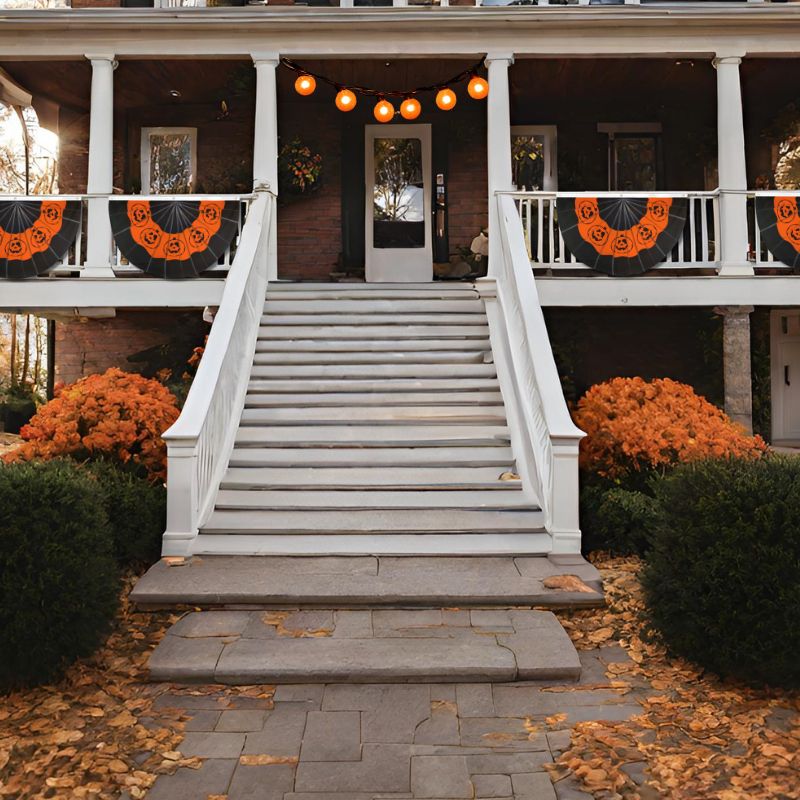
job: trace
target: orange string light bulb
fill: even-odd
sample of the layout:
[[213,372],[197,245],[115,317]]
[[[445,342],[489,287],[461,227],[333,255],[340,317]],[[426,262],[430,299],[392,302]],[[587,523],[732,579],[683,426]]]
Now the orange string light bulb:
[[316,81],[313,76],[306,74],[300,74],[297,78],[294,85],[296,92],[302,96],[307,96],[312,94],[316,88]]
[[437,94],[436,99],[436,103],[439,109],[446,111],[448,111],[455,107],[457,99],[455,94],[450,88],[443,88]]
[[377,121],[384,123],[390,122],[393,119],[395,112],[394,106],[389,102],[382,98],[374,107],[374,115]]
[[342,89],[337,93],[335,100],[335,104],[340,111],[347,112],[355,108],[357,101],[356,95],[348,89]]
[[407,97],[401,102],[400,111],[402,117],[407,120],[414,120],[421,114],[421,104],[415,97]]
[[473,75],[468,84],[468,94],[474,99],[483,99],[487,97],[489,89],[488,82],[483,78],[477,75]]

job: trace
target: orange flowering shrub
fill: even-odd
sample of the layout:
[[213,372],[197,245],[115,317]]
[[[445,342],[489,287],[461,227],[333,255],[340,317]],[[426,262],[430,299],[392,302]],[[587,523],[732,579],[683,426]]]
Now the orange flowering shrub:
[[152,481],[166,479],[166,447],[160,435],[177,419],[179,413],[175,396],[158,381],[112,368],[101,374],[91,375],[63,388],[57,397],[42,407],[21,431],[23,445],[6,456],[6,461],[58,458],[68,456],[78,460],[108,459],[133,467]]
[[574,414],[575,423],[588,434],[581,443],[580,466],[610,480],[620,481],[639,473],[701,459],[730,457],[755,458],[763,454],[768,447],[760,436],[750,436],[721,410],[696,393],[690,386],[665,378],[648,382],[640,378],[615,378],[591,387],[580,400]]

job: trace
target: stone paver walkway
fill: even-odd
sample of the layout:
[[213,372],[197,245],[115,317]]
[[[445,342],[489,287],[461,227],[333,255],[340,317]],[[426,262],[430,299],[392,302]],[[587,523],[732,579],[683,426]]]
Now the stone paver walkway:
[[555,685],[543,683],[371,684],[302,684],[277,686],[272,699],[255,699],[221,691],[206,695],[167,693],[158,698],[156,706],[167,714],[181,708],[188,717],[181,753],[203,759],[200,770],[181,769],[173,775],[160,777],[147,796],[148,800],[453,800],[587,800],[591,797],[564,780],[553,785],[545,766],[569,745],[569,726],[585,720],[622,720],[640,712],[638,689],[628,693],[612,688],[606,676],[606,664],[628,658],[618,646],[580,653],[583,669],[580,683]]

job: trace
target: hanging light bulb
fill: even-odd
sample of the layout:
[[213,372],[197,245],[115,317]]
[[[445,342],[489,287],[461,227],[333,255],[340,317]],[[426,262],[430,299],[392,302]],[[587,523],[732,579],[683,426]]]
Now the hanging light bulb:
[[474,99],[483,99],[487,97],[489,89],[488,82],[483,78],[477,75],[473,75],[468,84],[468,94]]
[[450,88],[444,88],[437,93],[436,102],[437,106],[442,110],[448,111],[455,107],[457,99],[455,94]]
[[380,122],[384,123],[389,122],[393,119],[395,112],[394,106],[389,102],[381,98],[374,108],[374,117]]
[[335,99],[335,103],[338,109],[345,112],[350,111],[355,108],[357,101],[356,95],[348,89],[343,89],[338,92]]
[[421,104],[415,97],[407,97],[403,99],[400,108],[400,113],[403,118],[407,120],[414,120],[421,114]]
[[312,94],[316,88],[316,81],[313,76],[306,74],[300,74],[297,78],[294,85],[296,92],[302,96],[307,96]]

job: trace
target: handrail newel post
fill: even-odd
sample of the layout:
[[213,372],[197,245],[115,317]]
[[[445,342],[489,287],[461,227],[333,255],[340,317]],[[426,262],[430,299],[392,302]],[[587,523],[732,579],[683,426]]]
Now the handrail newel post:
[[198,453],[197,440],[173,440],[168,442],[169,488],[167,499],[167,525],[162,542],[162,556],[184,556],[189,554],[189,545],[198,533],[198,485],[196,479]]

